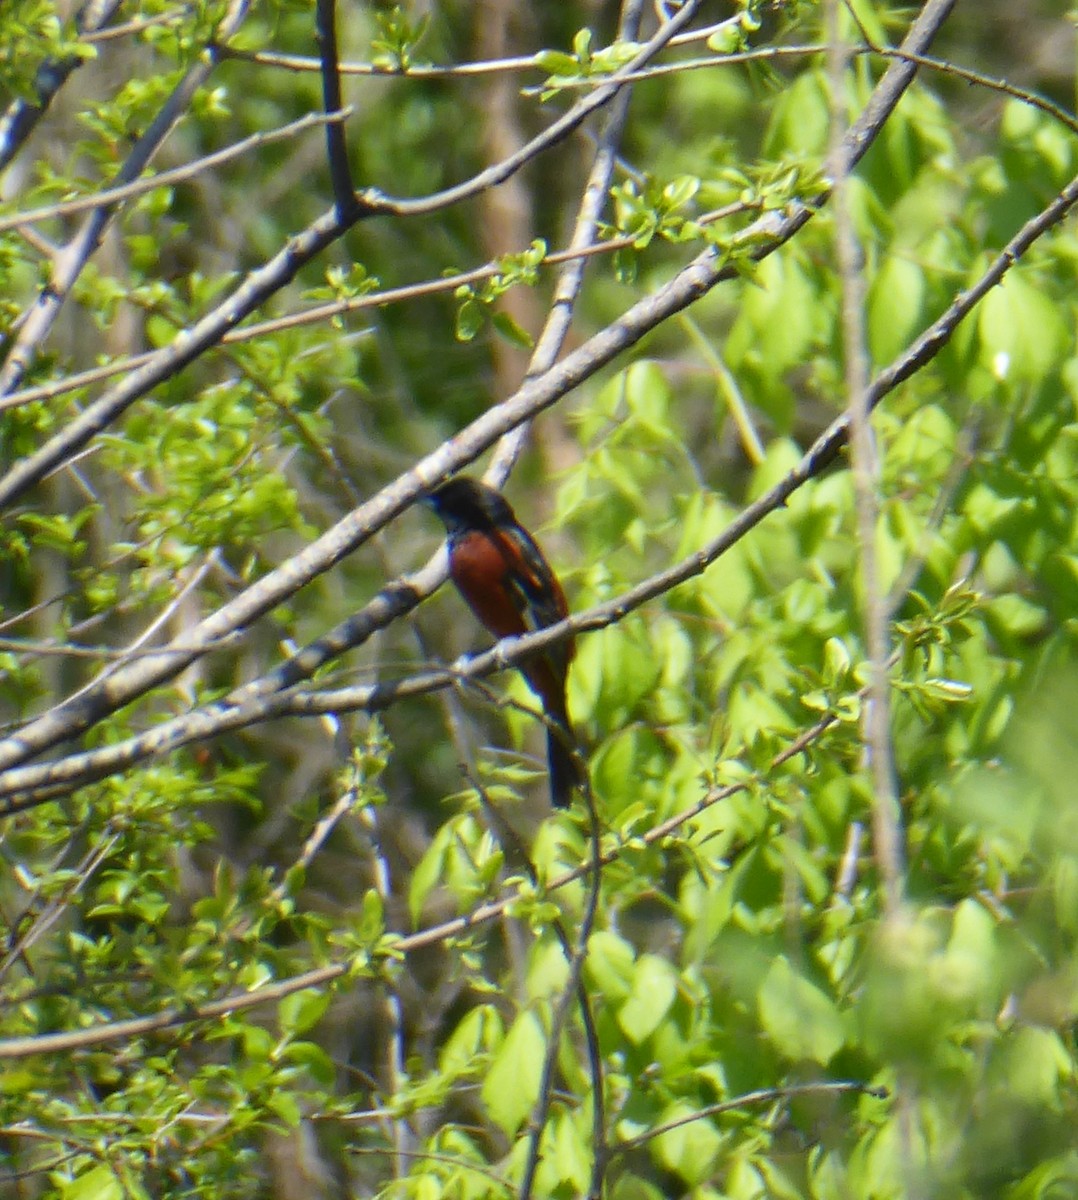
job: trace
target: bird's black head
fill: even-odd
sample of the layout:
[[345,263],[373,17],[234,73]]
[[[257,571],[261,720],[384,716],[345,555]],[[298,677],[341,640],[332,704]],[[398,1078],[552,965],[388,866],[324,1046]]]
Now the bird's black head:
[[509,504],[498,492],[481,482],[466,476],[456,476],[431,491],[425,499],[443,521],[450,532],[475,528],[484,529],[508,523],[515,523],[515,517]]

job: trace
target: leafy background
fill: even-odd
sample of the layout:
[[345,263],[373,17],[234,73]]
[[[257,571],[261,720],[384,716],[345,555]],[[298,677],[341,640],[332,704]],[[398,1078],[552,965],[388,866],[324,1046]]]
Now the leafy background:
[[[828,182],[835,126],[859,118],[917,12],[891,3],[703,4],[625,94],[539,154],[532,140],[630,59],[674,5],[377,4],[98,2],[75,12],[46,0],[15,0],[0,23],[3,524],[0,785],[0,1178],[15,1197],[673,1196],[716,1197],[1066,1197],[1077,1188],[1075,1015],[1078,1010],[1078,584],[1075,300],[1074,10],[1047,1],[924,6],[938,31],[923,65],[850,177]],[[592,789],[568,815],[548,813],[533,698],[513,672],[456,679],[442,668],[487,645],[462,603],[439,582],[438,524],[412,503],[435,468],[490,469],[556,562],[581,625],[569,701],[587,751]],[[858,393],[860,350],[871,379],[912,354],[934,321],[942,332],[872,415],[876,457],[803,458]],[[609,363],[588,350],[702,252],[727,271]],[[579,350],[582,382],[488,458],[472,424]],[[345,66],[342,150],[361,205],[334,213],[315,25],[329,13]],[[203,628],[349,520],[349,544],[207,641]],[[948,313],[1026,223],[1047,212],[1001,281],[966,311]],[[436,195],[516,153],[520,169],[461,198]],[[592,248],[581,287],[563,272],[573,229]],[[618,598],[682,561],[691,566],[634,607]],[[124,692],[121,685],[167,644],[173,665]],[[233,317],[230,299],[272,266],[264,295]],[[104,188],[176,170],[110,208]],[[189,362],[171,359],[207,318],[218,324]],[[852,53],[837,69],[825,53],[832,18]],[[589,176],[603,205],[594,229],[579,217]],[[229,724],[243,684],[266,701]],[[110,396],[123,399],[81,439],[73,435]],[[315,665],[295,652],[331,638]]]

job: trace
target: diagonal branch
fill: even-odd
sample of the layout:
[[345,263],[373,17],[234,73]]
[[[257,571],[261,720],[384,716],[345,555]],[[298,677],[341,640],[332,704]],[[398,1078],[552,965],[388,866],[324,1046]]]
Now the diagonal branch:
[[[178,1006],[141,1017],[105,1023],[95,1027],[71,1031],[0,1039],[0,1061],[59,1052],[125,1040],[168,1028],[227,1015],[278,1001],[301,990],[327,986],[347,975],[355,967],[351,957],[346,962],[332,963],[289,978],[196,1006]],[[596,864],[592,856],[545,883],[546,892],[555,892],[618,860],[626,848],[660,843],[725,799],[749,791],[769,774],[817,743],[836,721],[828,715],[807,728],[779,753],[759,776],[709,790],[693,805],[640,835],[635,833],[624,845],[618,842],[604,850]],[[384,950],[395,959],[468,932],[502,917],[520,899],[518,886],[497,900],[483,902],[467,913],[411,934],[391,939]]]
[[[709,247],[658,292],[634,304],[618,322],[599,333],[540,378],[527,380],[515,396],[485,413],[454,439],[420,461],[414,468],[309,545],[185,634],[183,650],[168,648],[117,673],[102,687],[83,695],[77,703],[64,701],[0,743],[0,770],[12,767],[79,733],[153,687],[179,673],[201,653],[199,648],[247,625],[352,552],[438,480],[471,461],[497,439],[552,404],[668,317],[688,307],[723,279],[735,276],[737,270]],[[842,143],[842,153],[851,163],[863,154],[912,79],[917,67],[908,61],[895,61],[885,73],[861,115]],[[753,258],[761,260],[790,238],[812,217],[811,209],[799,205],[786,215],[768,214],[743,235]],[[842,419],[810,449],[800,469],[771,492],[777,504],[834,458],[845,439],[847,429]],[[921,52],[945,17],[953,0],[928,0],[903,45]],[[703,569],[729,546],[724,544],[693,556],[684,578]],[[769,508],[748,519],[758,505],[753,505],[729,528],[733,531],[754,525]],[[316,223],[322,237],[331,241],[337,221],[331,213]],[[398,603],[408,588],[387,598]],[[666,590],[661,585],[638,602]],[[388,593],[382,592],[376,602],[383,607]],[[177,354],[175,342],[165,351]],[[0,502],[6,498],[0,481]]]
[[[366,640],[375,630],[414,607],[438,578],[438,564],[386,586],[365,608],[262,678],[237,690],[220,703],[161,724],[153,730],[102,750],[73,755],[52,764],[0,773],[0,816],[40,803],[144,759],[201,739],[273,717],[383,708],[400,697],[420,694],[498,670],[566,637],[604,627],[705,570],[769,514],[782,506],[802,485],[832,464],[847,442],[850,416],[844,414],[820,435],[793,470],[739,514],[717,537],[673,566],[645,580],[622,595],[526,637],[506,640],[453,672],[435,672],[393,684],[315,694],[286,691],[329,661]],[[871,408],[939,353],[962,321],[1039,237],[1060,221],[1078,201],[1078,176],[1056,199],[1016,234],[975,284],[955,298],[947,310],[890,366],[882,371],[868,388],[867,401]],[[59,719],[61,705],[0,744],[0,756],[13,755],[9,767],[32,755],[18,756],[23,738],[34,738],[35,753],[82,730]],[[207,621],[183,637],[181,654],[197,657]]]
[[[455,187],[415,201],[393,201],[370,189],[360,194],[346,221],[341,221],[335,209],[316,220],[267,263],[250,274],[227,299],[115,387],[86,408],[75,420],[0,478],[0,508],[11,503],[75,453],[153,387],[186,366],[294,277],[298,270],[347,231],[356,220],[375,215],[413,215],[440,210],[502,182],[538,154],[565,139],[594,112],[612,100],[622,86],[620,76],[647,61],[690,19],[703,0],[688,0],[684,6],[610,82],[580,102],[514,154]],[[32,320],[25,323],[9,360],[10,378],[0,371],[0,397],[16,387],[29,360],[27,356],[50,328],[62,297],[43,296]],[[78,246],[84,245],[89,227],[65,252],[63,265],[57,267],[56,280],[62,281],[79,259]],[[103,222],[94,237],[99,237],[107,215],[103,211],[92,219]],[[97,243],[85,246],[87,255]]]
[[[107,204],[111,205],[151,191],[191,179],[204,171],[225,163],[250,151],[280,140],[291,140],[295,135],[317,126],[339,124],[351,114],[347,111],[334,111],[327,114],[311,113],[274,129],[257,132],[228,146],[200,157],[179,167],[167,169],[154,176],[123,185],[106,188],[94,194],[0,217],[0,232],[63,216],[69,216]],[[17,394],[5,397],[5,406],[19,398]]]
[[[18,387],[39,348],[48,335],[69,292],[100,243],[114,211],[113,206],[103,205],[93,212],[77,235],[57,256],[49,282],[42,290],[35,304],[28,310],[0,371],[0,395],[6,395]],[[202,57],[186,72],[146,131],[138,140],[115,180],[115,187],[134,181],[148,164],[167,136],[186,112],[195,94],[212,72],[218,60],[215,54],[209,53]],[[246,16],[249,0],[233,0],[223,23],[219,34],[227,39],[237,30]]]
[[[46,62],[39,67],[35,81],[37,96],[36,103],[19,99],[12,102],[0,118],[0,172],[7,166],[30,136],[69,77],[86,60],[76,57],[64,60]],[[102,29],[120,6],[122,0],[90,0],[77,15],[77,25],[84,40],[91,40],[85,36]]]
[[[483,265],[437,278],[342,298],[227,331],[219,338],[222,346],[242,343],[287,329],[332,320],[341,316],[428,296],[453,292],[463,284],[479,283],[497,276],[505,268],[497,261],[490,261]],[[50,399],[141,367],[155,360],[158,350],[118,358],[102,366],[85,370],[45,384],[22,389],[0,400],[0,411],[42,399]],[[584,244],[578,249],[548,251],[540,265],[564,264],[574,258],[588,258],[599,255],[607,256],[633,246],[637,235],[626,235]],[[705,226],[759,208],[759,204],[737,201],[701,216],[696,223]],[[300,120],[318,124],[327,119],[319,113]],[[560,304],[564,289],[559,281],[557,289]],[[164,181],[166,173],[161,173],[154,185]],[[573,245],[578,240],[574,232]]]
[[[512,429],[547,408],[669,316],[692,304],[723,278],[732,277],[736,268],[725,266],[711,248],[699,256],[659,292],[638,302],[614,325],[600,332],[539,379],[526,381],[516,396],[481,415],[466,431],[421,460],[416,467],[355,510],[314,541],[183,635],[183,650],[169,647],[116,673],[105,686],[83,695],[77,703],[64,701],[0,744],[0,770],[17,764],[78,733],[155,686],[179,673],[209,645],[225,634],[248,625],[355,550],[439,480],[469,462]],[[800,207],[793,215],[774,222],[769,216],[762,224],[781,242],[809,219],[810,211]],[[319,232],[324,245],[337,221],[331,214]]]

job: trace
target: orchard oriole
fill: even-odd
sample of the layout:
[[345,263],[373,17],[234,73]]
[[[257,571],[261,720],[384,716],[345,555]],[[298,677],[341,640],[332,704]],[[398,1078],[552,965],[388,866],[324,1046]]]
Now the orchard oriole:
[[[450,578],[481,624],[497,638],[516,636],[555,624],[567,616],[568,607],[561,585],[533,537],[519,524],[511,507],[499,492],[469,477],[456,476],[432,491],[425,499],[446,525]],[[532,691],[539,697],[550,726],[547,731],[549,775],[552,803],[559,808],[568,806],[573,789],[583,781],[571,750],[574,740],[567,709],[566,678],[575,647],[569,638],[522,660],[519,668]]]

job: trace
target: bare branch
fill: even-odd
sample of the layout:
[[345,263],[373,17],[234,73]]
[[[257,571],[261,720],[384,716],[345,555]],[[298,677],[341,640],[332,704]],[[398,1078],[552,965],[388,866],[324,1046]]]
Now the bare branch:
[[[358,196],[347,221],[341,221],[336,210],[323,215],[265,265],[250,274],[231,296],[113,389],[91,405],[70,424],[0,478],[0,507],[6,506],[67,459],[156,384],[178,372],[292,278],[299,268],[343,234],[356,220],[378,214],[419,215],[445,208],[503,181],[537,155],[565,138],[616,95],[621,85],[616,73],[609,83],[581,101],[519,151],[463,183],[423,199],[397,202],[369,189]],[[22,327],[0,378],[0,396],[18,386],[33,350],[47,334],[66,291],[97,244],[107,221],[108,209],[96,211],[82,234],[66,248],[51,285]],[[151,133],[160,139],[177,115],[180,99],[199,86],[210,66],[205,64],[188,72],[125,166],[125,172],[142,167],[157,143],[150,144]],[[625,69],[635,69],[660,50],[676,30],[693,16],[702,0],[688,0],[674,19],[648,42]],[[247,0],[234,0],[238,16],[244,12]]]
[[[69,77],[83,63],[83,59],[75,57],[59,62],[53,61],[44,63],[39,67],[36,80],[37,104],[18,99],[12,102],[0,119],[0,171],[6,167],[29,137]],[[81,40],[89,42],[94,40],[90,35],[102,29],[118,8],[123,0],[89,0],[76,18],[80,29]]]
[[[336,32],[336,0],[316,0],[316,35],[320,51],[324,109],[327,115],[342,110],[341,88]],[[346,132],[343,124],[335,122],[326,126],[327,153],[338,221],[346,225],[355,214],[357,202],[349,168]]]
[[[165,648],[160,657],[146,659],[114,675],[107,688],[84,696],[77,705],[61,703],[0,744],[0,769],[14,766],[89,727],[97,720],[183,669],[195,656],[188,648],[203,639],[216,639],[245,626],[351,552],[441,478],[469,462],[504,434],[551,404],[670,315],[682,310],[736,270],[708,249],[656,294],[633,305],[616,324],[599,333],[541,378],[526,381],[516,396],[483,414],[469,428],[417,464],[413,470],[353,512],[294,557],[229,602],[186,634],[184,653]],[[700,571],[809,478],[833,460],[847,436],[846,418],[840,418],[809,450],[795,471],[742,513],[721,538],[664,574],[638,587],[610,607],[598,623],[619,618],[627,610]],[[799,206],[786,216],[768,214],[748,232],[752,257],[763,258],[799,230],[811,216],[811,210]],[[865,109],[881,124],[911,80],[916,67],[904,62],[891,65]],[[930,0],[905,41],[920,46],[935,30],[924,19],[930,11],[941,21],[948,7],[946,0]],[[869,128],[864,113],[843,142],[845,156],[863,153],[879,125]],[[375,601],[380,608],[408,601],[415,593],[410,589],[386,590]],[[892,387],[906,376],[892,369]],[[763,233],[773,239],[765,245],[759,244]],[[553,627],[565,635],[570,625]],[[883,391],[870,400],[877,403]]]
[[[63,303],[84,267],[99,245],[113,214],[112,206],[105,204],[93,212],[78,235],[62,250],[54,264],[50,280],[25,318],[0,370],[0,395],[6,395],[18,386],[38,349],[48,335]],[[194,95],[212,72],[217,59],[209,53],[187,71],[144,134],[139,138],[116,178],[117,187],[132,182],[148,164],[176,123],[186,111]],[[247,11],[248,0],[232,0],[232,5],[221,26],[221,36],[229,38],[242,23]]]
[[[323,114],[312,113],[273,130],[258,132],[231,145],[154,176],[121,186],[108,188],[91,195],[0,217],[0,232],[59,217],[68,216],[104,205],[111,205],[155,190],[188,180],[207,170],[275,141],[289,139],[297,134],[322,125],[340,124],[350,116],[350,109]],[[4,399],[4,407],[20,397],[17,393]]]

